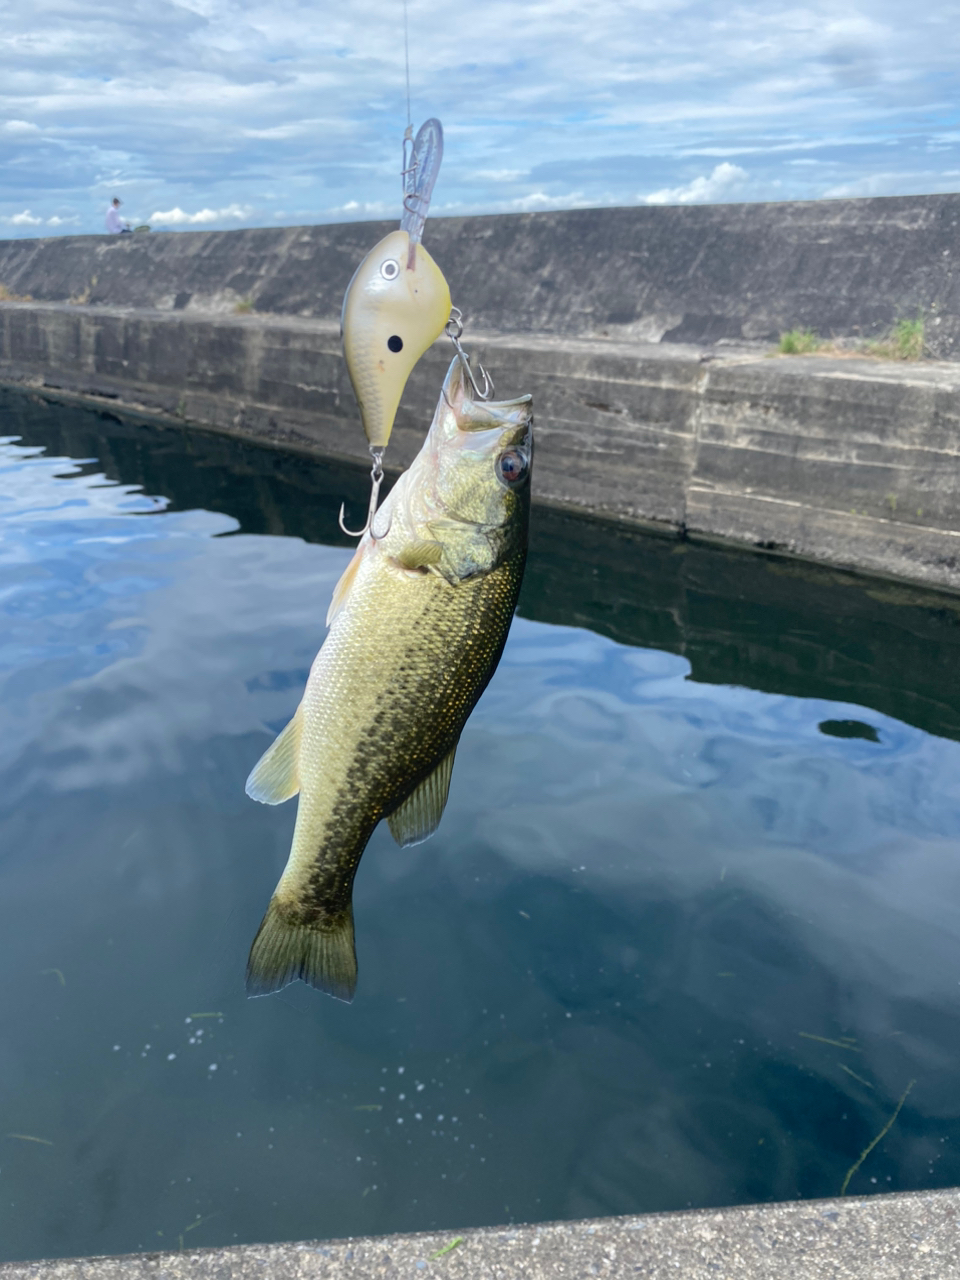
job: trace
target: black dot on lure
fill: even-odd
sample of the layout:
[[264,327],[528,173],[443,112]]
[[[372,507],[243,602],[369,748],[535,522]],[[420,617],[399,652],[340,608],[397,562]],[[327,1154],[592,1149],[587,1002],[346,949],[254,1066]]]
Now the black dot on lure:
[[387,345],[390,351],[394,353],[399,353],[403,348],[403,341],[399,335],[391,335],[387,341]]

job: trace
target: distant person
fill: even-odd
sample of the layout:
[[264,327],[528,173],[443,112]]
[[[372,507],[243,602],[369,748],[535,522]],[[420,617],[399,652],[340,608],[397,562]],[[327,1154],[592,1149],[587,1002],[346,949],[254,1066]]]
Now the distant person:
[[130,229],[129,225],[121,221],[120,212],[119,212],[121,204],[120,198],[114,197],[111,204],[108,208],[105,218],[107,233],[129,233]]

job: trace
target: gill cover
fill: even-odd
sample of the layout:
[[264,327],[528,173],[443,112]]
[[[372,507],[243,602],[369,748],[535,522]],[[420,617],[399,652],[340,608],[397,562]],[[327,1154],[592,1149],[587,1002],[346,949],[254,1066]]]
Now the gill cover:
[[361,263],[346,292],[342,311],[342,334],[345,359],[369,443],[374,446],[387,446],[403,389],[416,363],[442,332],[451,312],[450,291],[442,272],[422,245],[412,245],[408,231],[396,230],[380,241]]

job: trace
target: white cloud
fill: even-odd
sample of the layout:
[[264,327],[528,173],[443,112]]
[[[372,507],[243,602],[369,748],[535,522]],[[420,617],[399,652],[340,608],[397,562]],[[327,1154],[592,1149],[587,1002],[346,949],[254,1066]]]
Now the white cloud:
[[474,177],[477,181],[495,183],[506,183],[518,181],[529,176],[529,169],[480,169],[475,172]]
[[[890,173],[896,190],[924,190],[916,154],[938,147],[944,171],[960,164],[960,133],[953,118],[960,91],[960,30],[952,0],[933,0],[911,11],[891,0],[808,0],[793,8],[775,0],[597,0],[551,0],[524,6],[513,0],[469,0],[462,15],[472,39],[448,19],[446,0],[409,0],[413,118],[437,114],[447,127],[447,147],[433,208],[473,212],[646,202],[815,197]],[[303,0],[134,0],[110,7],[91,0],[50,0],[39,21],[30,5],[10,5],[1,37],[4,71],[0,91],[0,152],[7,209],[29,208],[46,222],[64,208],[82,208],[82,228],[99,232],[109,196],[121,191],[132,207],[155,210],[154,225],[184,228],[280,221],[260,193],[270,188],[297,222],[399,215],[399,151],[406,113],[402,39],[396,0],[360,0],[318,8]],[[749,180],[738,186],[711,167],[749,155]],[[824,164],[817,172],[788,167],[803,152]]]
[[549,206],[554,202],[550,195],[542,191],[537,191],[510,201],[511,207],[521,211],[531,211]]
[[234,203],[218,210],[205,208],[195,213],[187,213],[178,206],[171,210],[154,212],[148,220],[149,224],[158,226],[199,225],[231,220],[244,221],[248,219],[253,211],[250,207]]
[[344,204],[326,209],[324,212],[326,217],[339,217],[345,214],[350,219],[368,218],[373,219],[388,218],[396,214],[399,218],[400,206],[400,201],[364,201],[350,200]]
[[41,225],[43,221],[42,217],[34,216],[28,208],[20,213],[12,216],[7,216],[0,218],[0,221],[13,226],[34,226]]
[[80,219],[76,214],[69,217],[62,217],[54,215],[46,219],[47,225],[58,227],[70,225],[79,225]]
[[957,191],[957,171],[948,170],[941,172],[903,172],[891,171],[866,174],[854,180],[833,185],[822,192],[824,199],[858,198],[897,195],[920,190],[930,192]]
[[532,212],[549,209],[582,207],[595,202],[584,196],[584,192],[549,193],[542,191],[536,191],[527,195],[515,198],[497,206],[498,210],[507,211]]
[[722,202],[738,192],[747,180],[748,176],[745,170],[727,161],[716,166],[708,177],[700,176],[684,186],[661,189],[645,197],[645,203],[656,205]]

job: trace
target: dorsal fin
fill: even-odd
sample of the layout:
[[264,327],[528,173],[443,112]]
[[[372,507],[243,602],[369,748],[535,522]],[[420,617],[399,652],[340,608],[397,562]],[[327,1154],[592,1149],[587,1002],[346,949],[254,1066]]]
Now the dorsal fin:
[[360,565],[365,542],[361,542],[339,580],[334,590],[326,618],[326,623],[328,627],[342,608],[348,596]]
[[390,831],[397,843],[402,847],[418,844],[429,838],[437,830],[447,801],[456,751],[456,745],[433,772],[421,782],[411,795],[387,819]]
[[280,804],[298,793],[300,789],[299,770],[299,757],[302,722],[302,703],[290,721],[257,763],[246,781],[246,793],[253,799],[264,804]]

